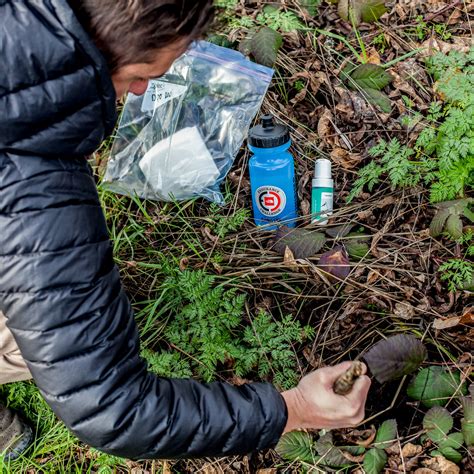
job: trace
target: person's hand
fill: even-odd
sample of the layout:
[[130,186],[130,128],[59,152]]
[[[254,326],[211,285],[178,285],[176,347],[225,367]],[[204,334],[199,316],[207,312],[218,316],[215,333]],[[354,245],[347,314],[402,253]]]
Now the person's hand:
[[[363,374],[356,382],[351,392],[344,396],[336,395],[333,390],[333,383],[351,366],[351,362],[346,362],[333,367],[322,368],[304,377],[296,387],[282,393],[288,408],[288,421],[284,433],[298,429],[334,429],[355,426],[363,420],[365,415],[365,403],[371,383],[370,378]],[[364,364],[364,374],[367,369]]]

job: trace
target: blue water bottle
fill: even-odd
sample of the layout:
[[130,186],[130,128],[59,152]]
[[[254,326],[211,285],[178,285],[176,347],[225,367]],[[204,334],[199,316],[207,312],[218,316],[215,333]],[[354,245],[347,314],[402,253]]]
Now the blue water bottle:
[[[249,163],[254,217],[255,222],[257,226],[267,225],[272,222],[279,223],[283,222],[290,227],[296,226],[297,211],[294,159],[288,150],[291,144],[288,128],[280,124],[275,124],[273,115],[263,115],[260,124],[250,130],[248,142],[249,148],[253,154]],[[267,227],[268,231],[276,229],[277,225]]]

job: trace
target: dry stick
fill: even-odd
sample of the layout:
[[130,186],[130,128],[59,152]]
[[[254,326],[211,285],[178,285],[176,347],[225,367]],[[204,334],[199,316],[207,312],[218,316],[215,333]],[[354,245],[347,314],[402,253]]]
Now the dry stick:
[[337,379],[333,386],[333,390],[335,394],[343,396],[350,393],[356,381],[359,377],[363,375],[364,371],[364,365],[359,361],[354,361],[349,369]]

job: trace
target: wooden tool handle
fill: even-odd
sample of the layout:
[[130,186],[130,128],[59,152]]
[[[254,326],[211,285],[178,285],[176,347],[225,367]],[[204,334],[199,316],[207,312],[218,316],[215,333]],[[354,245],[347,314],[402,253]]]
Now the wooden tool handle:
[[356,381],[364,372],[364,367],[361,361],[354,361],[349,369],[337,379],[333,386],[333,390],[335,394],[340,395],[346,395],[350,393]]

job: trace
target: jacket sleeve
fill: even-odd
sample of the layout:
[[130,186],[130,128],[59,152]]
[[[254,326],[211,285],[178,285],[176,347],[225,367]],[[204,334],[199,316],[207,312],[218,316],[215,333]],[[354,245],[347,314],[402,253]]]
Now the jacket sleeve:
[[41,392],[58,417],[84,442],[108,453],[130,458],[181,458],[239,454],[273,446],[279,439],[287,419],[286,407],[282,396],[269,384],[257,383],[236,387],[223,383],[200,384],[192,380],[171,380],[151,375],[139,355],[139,339],[131,307],[122,287],[117,269],[114,264],[105,221],[91,173],[85,160],[50,160],[37,157],[17,156],[0,153],[0,307]]

